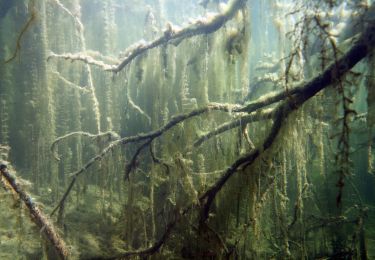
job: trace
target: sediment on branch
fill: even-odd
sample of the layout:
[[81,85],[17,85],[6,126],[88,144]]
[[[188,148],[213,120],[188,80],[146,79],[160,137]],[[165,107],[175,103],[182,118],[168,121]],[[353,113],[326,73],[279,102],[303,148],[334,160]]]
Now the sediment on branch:
[[169,24],[164,31],[163,35],[151,42],[142,41],[133,45],[130,49],[126,51],[124,59],[119,64],[115,65],[106,64],[105,62],[96,60],[89,56],[81,54],[71,54],[73,53],[59,54],[51,53],[47,59],[56,58],[60,58],[73,61],[80,61],[88,64],[97,66],[103,70],[118,73],[133,60],[140,55],[151,49],[164,45],[169,44],[177,45],[184,40],[197,35],[210,34],[221,28],[227,21],[231,20],[240,9],[244,7],[247,0],[233,0],[228,5],[226,9],[221,13],[197,20],[188,26],[183,28],[177,28]]
[[69,251],[64,241],[57,232],[56,228],[52,225],[48,219],[39,208],[33,200],[31,196],[25,191],[23,189],[18,182],[16,177],[8,171],[7,166],[2,163],[0,167],[1,176],[4,177],[14,192],[18,194],[20,198],[25,204],[32,218],[35,223],[40,229],[40,233],[43,233],[47,239],[53,247],[58,255],[62,259],[69,259]]
[[355,66],[359,62],[372,52],[375,46],[375,20],[370,22],[365,30],[362,34],[358,41],[353,46],[353,47],[320,74],[309,81],[302,87],[297,88],[294,96],[286,98],[275,110],[274,122],[270,132],[263,144],[237,160],[229,167],[219,180],[200,197],[202,208],[200,216],[200,222],[203,223],[208,219],[210,207],[212,204],[216,195],[240,167],[246,167],[250,165],[265,151],[270,147],[276,138],[282,126],[282,124],[292,112],[302,106],[304,102],[305,102],[323,89],[335,83]]

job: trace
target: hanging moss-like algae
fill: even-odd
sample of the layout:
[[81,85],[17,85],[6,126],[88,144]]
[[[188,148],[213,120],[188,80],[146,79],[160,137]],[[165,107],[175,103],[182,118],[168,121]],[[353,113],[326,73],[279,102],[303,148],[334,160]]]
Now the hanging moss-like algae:
[[[165,44],[141,54],[115,75],[90,65],[53,58],[46,60],[46,53],[79,53],[112,62],[124,57],[111,57],[143,37],[150,42],[158,36],[179,31],[175,26],[158,20],[171,19],[167,1],[149,2],[150,6],[128,1],[72,1],[47,1],[35,6],[39,15],[38,23],[23,36],[28,40],[22,46],[21,64],[12,63],[0,68],[6,76],[2,79],[1,142],[12,147],[12,163],[23,170],[22,174],[33,182],[34,190],[50,213],[73,180],[68,175],[77,171],[94,157],[99,159],[78,175],[71,191],[55,216],[64,238],[71,247],[71,258],[112,257],[138,254],[166,258],[232,258],[251,259],[333,257],[340,254],[363,258],[366,244],[361,238],[372,235],[370,226],[366,225],[365,207],[352,196],[360,182],[354,179],[352,189],[346,177],[342,207],[348,210],[336,210],[337,184],[335,157],[340,151],[331,137],[342,130],[327,112],[340,105],[340,94],[330,88],[301,107],[286,120],[270,151],[263,153],[250,166],[242,165],[217,194],[209,210],[208,219],[202,223],[201,207],[205,202],[200,197],[220,179],[228,166],[260,145],[274,124],[269,118],[240,126],[203,142],[199,147],[192,146],[196,140],[228,121],[235,120],[244,115],[236,112],[210,111],[179,123],[155,139],[145,139],[141,142],[116,146],[101,156],[95,157],[120,137],[136,136],[162,127],[173,119],[174,115],[192,112],[211,103],[242,103],[247,95],[249,80],[259,76],[270,67],[257,71],[254,59],[262,60],[261,55],[253,52],[264,37],[257,34],[257,24],[270,24],[265,16],[256,24],[254,6],[246,6],[216,32],[199,35],[174,44]],[[280,62],[282,71],[276,75],[281,83],[272,86],[276,92],[291,87],[290,80],[303,80],[303,58],[297,53],[289,72],[283,75],[289,63],[288,58]],[[55,161],[49,154],[49,146],[57,136],[63,136],[70,132],[90,133],[93,137],[76,135],[60,141],[56,146],[60,161]],[[196,7],[207,18],[191,22],[197,26],[211,20],[212,14]],[[286,30],[278,21],[273,30],[283,34]],[[209,7],[226,11],[227,6],[210,3]],[[280,17],[284,6],[275,4]],[[11,12],[6,19],[13,21],[16,14]],[[108,131],[112,131],[118,135],[97,135]],[[281,52],[280,57],[288,51],[287,43]],[[371,177],[363,173],[360,177],[370,181]],[[36,43],[30,35],[35,30],[33,36],[41,40]],[[181,12],[188,7],[178,3]],[[297,95],[286,93],[286,100]],[[366,203],[372,204],[374,198],[367,198]],[[62,30],[53,30],[57,22]],[[339,97],[330,103],[332,94]],[[11,115],[17,115],[18,121],[13,121]],[[10,40],[1,38],[8,46]],[[273,44],[267,41],[270,50]],[[312,61],[309,66],[318,66]],[[263,1],[264,8],[269,4]]]

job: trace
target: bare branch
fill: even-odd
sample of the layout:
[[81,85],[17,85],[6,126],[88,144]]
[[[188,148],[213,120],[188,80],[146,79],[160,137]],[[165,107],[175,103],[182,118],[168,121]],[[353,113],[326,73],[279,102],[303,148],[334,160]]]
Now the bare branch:
[[[97,131],[97,133],[101,134],[101,129],[100,112],[99,103],[95,91],[92,74],[91,68],[89,64],[100,66],[107,66],[103,61],[97,61],[91,57],[89,57],[84,54],[71,54],[62,54],[61,57],[62,58],[73,60],[82,60],[86,62],[85,66],[87,74],[88,88],[90,91],[91,100],[94,112]],[[80,13],[74,14],[68,9],[58,0],[53,0],[59,7],[71,17],[76,25],[76,29],[78,38],[80,42],[83,53],[86,53],[87,49],[86,46],[86,42],[84,34],[84,28],[82,23],[80,19]],[[52,53],[47,57],[47,61],[53,57],[59,57],[60,55]]]
[[151,125],[151,117],[139,107],[139,106],[135,104],[131,98],[129,92],[127,96],[128,98],[128,104],[135,110],[140,114],[146,118],[149,125]]
[[[176,125],[188,119],[199,115],[212,110],[216,110],[228,112],[239,106],[230,104],[224,104],[212,103],[207,106],[190,112],[191,113],[182,114],[174,116],[171,119],[167,124],[162,127],[158,129],[145,134],[141,134],[133,136],[123,138],[112,142],[97,155],[89,160],[81,169],[69,175],[73,177],[79,175],[89,168],[95,161],[99,161],[109,152],[119,145],[123,145],[140,141],[147,140],[151,141],[160,136],[165,132]],[[87,136],[92,137],[102,136],[102,134],[94,135],[84,132],[74,132],[61,137],[56,140],[53,144],[51,148],[52,152],[56,143],[64,139],[73,135],[83,135]],[[103,134],[104,135],[108,133]]]
[[66,199],[68,196],[75,183],[76,179],[76,177],[73,177],[73,178],[67,189],[61,199],[57,205],[52,211],[50,214],[50,216],[53,216],[54,214],[59,208],[62,209],[65,203]]
[[60,159],[57,154],[56,147],[58,144],[61,141],[74,136],[83,136],[95,139],[106,138],[108,138],[109,141],[117,140],[119,139],[119,135],[117,133],[110,131],[104,133],[98,134],[93,134],[86,132],[80,131],[76,131],[78,132],[72,132],[65,135],[57,138],[51,145],[51,147],[50,149],[54,157],[57,161],[60,161]]
[[290,97],[296,94],[301,92],[304,86],[304,83],[300,85],[287,91],[277,92],[271,92],[268,94],[261,97],[256,100],[249,103],[237,110],[234,110],[234,112],[246,112],[250,113],[259,109],[270,105],[285,99],[285,98]]
[[68,80],[64,77],[58,72],[56,71],[52,71],[51,69],[51,73],[54,75],[65,84],[70,87],[74,89],[76,89],[85,93],[88,93],[89,91],[90,90],[86,87],[82,87]]
[[77,29],[78,31],[82,31],[83,30],[83,26],[80,20],[77,15],[74,14],[67,8],[58,0],[52,0],[57,6],[61,8],[64,12],[70,16],[77,25],[78,28]]
[[[18,53],[20,52],[21,46],[21,40],[23,36],[27,31],[36,19],[37,15],[36,11],[34,6],[33,5],[31,9],[31,13],[30,17],[26,23],[23,27],[20,33],[17,38],[16,43],[16,47],[12,56],[6,60],[5,59],[4,64],[6,64],[10,62],[16,58]],[[34,5],[34,3],[32,4]]]

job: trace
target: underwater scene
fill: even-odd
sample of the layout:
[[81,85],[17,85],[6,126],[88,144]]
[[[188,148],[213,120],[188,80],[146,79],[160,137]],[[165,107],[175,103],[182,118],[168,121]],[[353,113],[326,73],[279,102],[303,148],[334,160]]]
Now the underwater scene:
[[50,259],[321,259],[375,259],[375,1],[368,0],[0,0],[0,259]]

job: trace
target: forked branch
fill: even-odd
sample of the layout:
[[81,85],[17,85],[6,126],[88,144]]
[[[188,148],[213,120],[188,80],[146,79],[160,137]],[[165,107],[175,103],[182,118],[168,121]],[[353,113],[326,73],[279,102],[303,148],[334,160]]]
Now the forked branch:
[[[323,89],[333,84],[351,70],[355,65],[372,52],[375,46],[375,21],[373,21],[363,33],[359,40],[354,45],[354,46],[333,64],[332,64],[320,74],[308,82],[303,86],[299,87],[294,90],[289,90],[287,94],[296,94],[293,98],[289,98],[285,100],[277,106],[273,113],[274,122],[270,132],[261,145],[254,149],[250,152],[236,160],[210,188],[205,193],[200,196],[199,200],[201,204],[200,218],[199,220],[202,225],[208,220],[210,208],[217,194],[238,169],[242,167],[246,167],[250,165],[273,144],[281,128],[283,123],[291,113],[303,105],[309,99],[314,96]],[[133,256],[139,256],[144,257],[149,255],[158,251],[163,244],[167,241],[171,234],[172,230],[180,219],[177,218],[170,222],[167,229],[162,236],[154,245],[149,248],[125,253],[109,258],[103,259],[116,259],[127,258]],[[283,92],[272,96],[269,100],[263,100],[260,102],[253,102],[252,105],[239,110],[245,111],[259,108],[281,100],[286,97],[287,93]],[[189,204],[182,212],[185,214],[195,207]]]
[[308,82],[303,87],[299,87],[293,98],[289,98],[279,105],[275,111],[274,122],[270,132],[262,145],[253,150],[248,154],[238,159],[231,165],[217,182],[200,197],[202,208],[200,216],[200,222],[203,223],[208,219],[210,207],[212,204],[217,194],[225,184],[234,174],[240,167],[246,167],[252,164],[262,153],[268,149],[276,138],[281,128],[283,121],[289,116],[291,112],[297,109],[305,102],[323,89],[335,83],[355,66],[360,61],[372,52],[375,46],[375,21],[372,21],[359,39],[352,48],[328,67],[325,71]]

